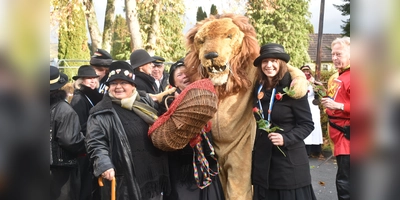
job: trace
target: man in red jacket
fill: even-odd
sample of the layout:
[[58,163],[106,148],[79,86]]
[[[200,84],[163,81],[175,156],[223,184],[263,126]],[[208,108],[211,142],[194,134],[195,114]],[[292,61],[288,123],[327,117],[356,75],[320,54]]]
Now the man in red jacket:
[[338,169],[336,177],[336,185],[338,197],[339,200],[350,200],[350,37],[344,37],[335,39],[332,43],[332,60],[336,69],[338,70],[339,76],[328,83],[328,90],[334,94],[329,98],[322,98],[321,101],[322,105],[326,108],[326,112],[329,119],[329,130],[330,136],[334,144],[334,154],[337,160]]

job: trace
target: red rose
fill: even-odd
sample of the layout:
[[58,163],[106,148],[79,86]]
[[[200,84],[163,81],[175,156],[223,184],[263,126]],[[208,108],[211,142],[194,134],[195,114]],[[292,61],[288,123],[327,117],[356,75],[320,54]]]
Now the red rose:
[[275,97],[277,100],[281,100],[283,96],[283,94],[279,93],[278,92],[275,96]]
[[253,112],[258,112],[259,111],[257,107],[254,107],[253,110]]

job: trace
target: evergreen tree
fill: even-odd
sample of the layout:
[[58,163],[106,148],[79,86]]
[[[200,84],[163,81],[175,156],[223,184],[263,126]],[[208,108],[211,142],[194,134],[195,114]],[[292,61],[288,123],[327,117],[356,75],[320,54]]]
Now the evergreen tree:
[[[90,52],[88,44],[87,32],[85,15],[83,10],[82,5],[78,0],[60,0],[61,5],[68,6],[72,6],[75,12],[71,12],[63,19],[64,21],[60,27],[58,41],[59,39],[58,50],[58,59],[86,60],[90,60]],[[78,68],[64,68],[62,71],[70,77],[77,75]],[[85,64],[89,64],[89,62],[71,62],[65,63],[60,63],[60,66],[72,66],[78,67]]]
[[350,37],[350,0],[343,0],[344,2],[348,2],[341,5],[334,5],[338,10],[342,12],[341,16],[349,16],[349,18],[345,21],[342,20],[343,24],[344,23],[341,27],[343,31],[342,34],[343,36],[347,36]]
[[196,14],[196,19],[198,22],[203,20],[203,19],[207,18],[207,16],[206,12],[203,11],[202,7],[198,7],[197,16]]
[[127,28],[127,24],[126,19],[122,16],[117,14],[114,25],[114,30],[112,38],[113,43],[112,44],[111,52],[110,53],[115,60],[129,60],[129,57],[131,53],[130,48],[130,38],[129,31]]
[[309,23],[310,13],[308,12],[309,0],[299,0],[295,1],[279,0],[249,0],[246,14],[250,19],[257,32],[257,36],[260,46],[269,43],[278,43],[284,46],[286,51],[291,57],[289,64],[296,67],[299,67],[310,60],[308,53],[309,41]]
[[218,15],[218,11],[216,6],[213,4],[212,3],[210,11],[210,15]]
[[[144,42],[143,46],[147,49],[147,48],[155,50],[154,54],[160,56],[164,58],[168,61],[174,62],[185,56],[184,37],[183,32],[184,24],[183,17],[185,9],[184,5],[183,0],[160,0],[161,8],[160,6],[161,11],[157,13],[153,13],[153,1],[149,0],[144,0],[137,4],[138,10],[139,21],[141,28],[141,34]],[[156,46],[149,46],[148,38],[148,34],[147,34],[152,26],[151,23],[152,15],[156,14],[160,15],[159,16],[159,25],[158,30],[154,30],[157,35]]]

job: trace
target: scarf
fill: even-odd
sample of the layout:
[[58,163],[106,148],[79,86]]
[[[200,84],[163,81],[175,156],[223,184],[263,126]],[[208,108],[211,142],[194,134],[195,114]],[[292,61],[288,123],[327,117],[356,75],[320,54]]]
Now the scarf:
[[159,112],[152,107],[144,103],[140,102],[140,94],[139,96],[137,90],[135,90],[132,96],[127,98],[122,99],[118,99],[116,98],[110,93],[109,94],[113,102],[128,110],[132,110],[134,112],[146,122],[147,124],[152,125],[158,117],[156,112]]

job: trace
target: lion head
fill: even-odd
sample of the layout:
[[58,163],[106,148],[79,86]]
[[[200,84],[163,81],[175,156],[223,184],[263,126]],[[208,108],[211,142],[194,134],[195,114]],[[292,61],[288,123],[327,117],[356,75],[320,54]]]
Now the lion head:
[[254,28],[249,22],[248,18],[241,15],[225,14],[210,17],[196,24],[187,34],[187,40],[186,44],[189,52],[185,58],[186,72],[192,82],[202,78],[209,78],[216,88],[219,98],[237,93],[241,90],[249,88],[254,80],[248,77],[249,70],[254,70],[253,63],[254,59],[259,55],[259,46],[256,37],[256,33]]

